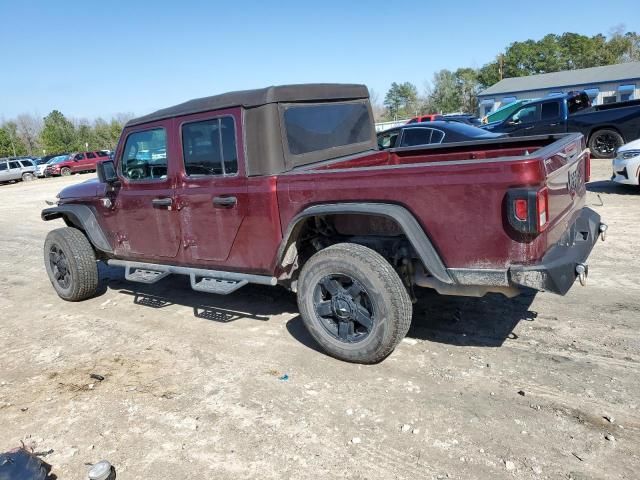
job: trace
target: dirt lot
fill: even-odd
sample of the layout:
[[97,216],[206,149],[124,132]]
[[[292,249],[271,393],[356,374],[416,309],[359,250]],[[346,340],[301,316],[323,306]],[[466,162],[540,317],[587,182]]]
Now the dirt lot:
[[[413,328],[394,354],[379,365],[364,366],[341,363],[319,352],[303,327],[292,295],[280,289],[246,287],[227,298],[191,292],[186,278],[168,278],[153,286],[126,283],[118,269],[101,268],[103,287],[98,297],[76,304],[59,301],[45,274],[41,248],[47,231],[57,225],[40,221],[39,212],[62,186],[89,178],[85,175],[0,187],[0,452],[24,443],[41,452],[53,450],[46,458],[60,479],[85,478],[88,463],[108,458],[117,468],[119,479],[160,478],[327,478],[380,479],[403,478],[574,478],[638,478],[640,465],[640,339],[638,332],[640,317],[640,190],[609,184],[609,162],[595,161],[588,202],[611,225],[606,243],[598,243],[592,255],[588,288],[575,287],[565,298],[543,293],[508,300],[500,296],[471,299],[426,294],[415,308]],[[103,374],[105,381],[91,380],[90,373]]]

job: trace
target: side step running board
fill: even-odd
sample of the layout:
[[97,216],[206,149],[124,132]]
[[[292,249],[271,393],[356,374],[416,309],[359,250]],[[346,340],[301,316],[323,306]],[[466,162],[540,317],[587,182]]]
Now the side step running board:
[[149,284],[154,283],[171,274],[189,275],[192,288],[197,291],[226,295],[249,283],[273,286],[277,284],[277,279],[273,277],[233,272],[211,270],[196,268],[138,262],[111,259],[106,262],[111,266],[125,267],[125,276],[126,280]]
[[240,288],[249,282],[246,280],[237,281],[203,277],[198,281],[196,275],[192,274],[190,276],[192,290],[224,295],[231,293]]

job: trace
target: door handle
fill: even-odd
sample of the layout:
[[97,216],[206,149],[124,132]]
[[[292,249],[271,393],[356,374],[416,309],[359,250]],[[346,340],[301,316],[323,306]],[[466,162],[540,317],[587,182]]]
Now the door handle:
[[172,198],[155,198],[153,199],[152,200],[152,205],[155,207],[170,207],[174,204]]
[[237,204],[237,198],[234,196],[222,197],[218,196],[213,198],[213,204],[217,206],[221,206],[228,207],[233,206]]

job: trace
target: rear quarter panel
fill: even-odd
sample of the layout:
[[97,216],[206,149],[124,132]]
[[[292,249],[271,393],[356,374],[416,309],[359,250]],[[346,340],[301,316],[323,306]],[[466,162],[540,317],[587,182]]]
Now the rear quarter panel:
[[[278,178],[278,201],[283,232],[293,217],[305,208],[314,204],[344,202],[382,202],[402,205],[412,212],[427,234],[448,268],[504,268],[511,264],[527,264],[541,258],[548,248],[550,238],[554,238],[566,228],[565,220],[583,200],[568,201],[560,199],[567,193],[559,178],[551,188],[550,208],[554,208],[549,227],[545,233],[533,238],[523,236],[511,230],[506,217],[505,195],[508,189],[516,187],[541,187],[545,185],[547,174],[565,167],[562,158],[556,158],[554,165],[545,166],[544,158],[534,154],[521,156],[468,160],[434,160],[434,154],[392,151],[379,153],[343,164],[338,163],[330,168],[322,167],[284,174]],[[557,149],[576,142],[577,135],[555,143]]]

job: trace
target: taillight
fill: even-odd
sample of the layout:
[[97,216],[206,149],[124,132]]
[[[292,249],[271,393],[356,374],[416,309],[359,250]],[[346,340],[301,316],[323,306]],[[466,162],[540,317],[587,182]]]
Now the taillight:
[[509,223],[516,231],[527,234],[538,234],[545,230],[549,223],[548,198],[548,190],[546,186],[539,189],[524,188],[510,189],[507,193],[507,214]]
[[585,177],[585,183],[590,181],[591,165],[591,160],[590,151],[586,150],[588,151],[585,154],[584,163],[585,161],[585,171],[584,169]]
[[537,229],[538,232],[542,232],[547,226],[549,222],[548,207],[548,189],[545,187],[537,191],[536,198]]
[[528,217],[528,203],[526,199],[514,199],[514,212],[517,220],[522,221],[526,221]]

